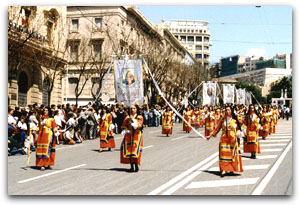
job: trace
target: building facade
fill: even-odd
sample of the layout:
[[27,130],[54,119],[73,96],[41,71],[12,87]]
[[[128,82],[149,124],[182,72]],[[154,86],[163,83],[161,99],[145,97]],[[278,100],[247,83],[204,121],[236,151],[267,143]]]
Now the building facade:
[[[162,89],[163,90],[167,85],[163,82],[171,81],[167,77],[160,81],[161,75],[172,76],[171,65],[183,63],[186,61],[186,50],[168,30],[164,28],[159,28],[153,25],[133,6],[82,6],[78,7],[69,6],[67,10],[68,38],[68,65],[66,74],[63,80],[66,88],[64,94],[64,103],[84,105],[91,101],[95,100],[97,97],[106,73],[114,58],[118,58],[127,55],[133,58],[143,55]],[[113,67],[107,81],[98,99],[105,103],[114,103],[116,99]],[[156,88],[153,85],[149,75],[145,75],[144,84],[144,93],[146,96],[150,88],[153,92]],[[194,58],[189,58],[190,61]]]
[[207,67],[209,65],[210,51],[210,45],[211,47],[210,38],[210,33],[208,27],[207,29],[208,22],[206,21],[200,21],[178,20],[171,20],[170,22],[166,22],[166,24],[162,19],[162,23],[166,25],[173,34],[184,46],[193,57],[203,65]]
[[66,34],[63,29],[66,24],[66,7],[60,6],[50,7],[52,6],[9,6],[8,9],[8,105],[14,107],[25,107],[26,105],[35,103],[48,105],[53,104],[58,104],[62,103],[63,96],[62,75],[66,62],[64,54],[64,45],[66,41]]

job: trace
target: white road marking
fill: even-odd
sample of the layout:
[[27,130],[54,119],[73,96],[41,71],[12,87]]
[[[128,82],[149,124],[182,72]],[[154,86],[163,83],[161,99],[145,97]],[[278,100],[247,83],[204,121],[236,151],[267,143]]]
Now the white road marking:
[[260,147],[273,147],[276,146],[274,147],[279,146],[284,146],[288,144],[282,143],[278,143],[276,144],[261,144]]
[[[271,137],[268,136],[266,139],[266,140],[271,139],[286,139],[286,138],[290,139],[293,137],[291,136],[285,136],[273,137],[275,136]],[[262,139],[261,138],[261,140],[262,140]]]
[[258,181],[259,177],[255,177],[257,178],[253,178],[235,179],[221,180],[209,181],[193,182],[186,187],[185,189],[201,188],[214,187],[234,186],[247,185],[254,184]]
[[219,153],[217,152],[212,155],[199,163],[182,173],[176,177],[172,179],[166,183],[149,193],[146,195],[156,195],[169,187],[176,183],[183,178],[190,174],[194,171],[208,162],[216,157]]
[[57,171],[42,175],[28,179],[17,182],[19,183],[24,183],[38,179],[49,176],[60,173],[74,169],[84,166],[86,166],[86,164],[82,164],[77,166],[72,167]]
[[[243,168],[243,170],[252,170],[263,169],[267,169],[269,166],[269,164],[266,164],[262,165],[254,165],[242,166]],[[213,167],[208,170],[210,171],[218,171],[220,170],[219,167]]]
[[260,143],[267,143],[271,142],[269,143],[278,142],[288,142],[292,140],[288,139],[284,139],[280,140],[281,139],[277,140],[272,140],[274,139],[270,140],[260,140]]
[[[259,156],[260,155],[256,156],[256,159],[272,159],[277,157],[277,155],[267,155]],[[242,161],[247,160],[253,160],[249,158],[244,158],[243,156]]]
[[268,152],[275,152],[280,151],[283,149],[281,148],[277,148],[273,149],[261,149],[261,153]]
[[215,158],[208,163],[202,167],[201,167],[196,171],[194,172],[190,175],[178,183],[176,184],[168,190],[162,193],[162,195],[170,195],[176,191],[197,176],[203,172],[201,171],[204,171],[208,169],[208,167],[212,166],[215,163],[219,160],[219,157],[217,157]]
[[145,149],[153,147],[155,145],[150,145],[146,147],[143,147],[143,149]]
[[180,139],[188,136],[189,135],[185,135],[177,138],[172,139],[172,141]]
[[291,148],[292,146],[292,142],[289,143],[289,144],[282,154],[267,174],[263,179],[261,182],[252,193],[252,195],[261,195],[263,191],[269,182],[280,165],[281,163],[284,159],[286,155]]

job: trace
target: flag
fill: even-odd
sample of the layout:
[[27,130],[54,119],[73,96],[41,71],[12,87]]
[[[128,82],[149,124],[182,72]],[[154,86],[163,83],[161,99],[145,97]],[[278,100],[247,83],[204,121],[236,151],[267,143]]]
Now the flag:
[[245,90],[240,88],[241,89],[236,90],[236,104],[245,104]]
[[223,84],[223,102],[224,104],[229,103],[234,103],[234,85],[228,84]]
[[246,103],[245,101],[246,105],[248,105],[252,104],[251,92],[250,94],[250,92],[246,92],[246,101],[245,99]]
[[123,103],[126,105],[130,106],[134,104],[144,105],[143,104],[143,83],[142,72],[143,74],[142,65],[142,61],[141,59],[135,60],[129,60],[126,58],[122,59],[124,60],[114,60],[114,64],[115,82],[116,89],[117,101],[119,104]]
[[203,105],[215,105],[216,97],[216,83],[213,83],[209,82],[207,83],[203,83]]

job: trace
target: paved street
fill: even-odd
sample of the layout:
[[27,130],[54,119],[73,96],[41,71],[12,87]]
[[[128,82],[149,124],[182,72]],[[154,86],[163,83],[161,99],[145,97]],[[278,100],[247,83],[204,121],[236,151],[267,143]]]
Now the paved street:
[[[272,134],[265,140],[261,140],[261,151],[256,160],[249,158],[250,154],[243,154],[243,173],[220,178],[218,162],[218,144],[220,135],[207,141],[192,132],[188,134],[182,131],[179,123],[175,124],[172,136],[168,137],[161,134],[161,127],[152,127],[143,129],[144,145],[140,169],[139,173],[128,173],[129,165],[120,164],[120,147],[122,135],[115,135],[116,149],[110,152],[106,151],[99,153],[99,139],[85,141],[81,144],[71,145],[57,145],[55,166],[50,170],[42,172],[35,168],[35,151],[32,155],[30,165],[26,165],[27,155],[20,155],[8,157],[8,195],[15,195],[289,195],[293,194],[292,185],[292,166],[292,118],[288,121],[280,119],[276,129],[276,134]],[[203,128],[199,128],[200,132],[204,133]]]

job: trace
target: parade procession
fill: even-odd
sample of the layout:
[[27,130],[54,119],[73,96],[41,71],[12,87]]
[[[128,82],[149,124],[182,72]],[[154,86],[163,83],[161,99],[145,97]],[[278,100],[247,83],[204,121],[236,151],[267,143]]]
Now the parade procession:
[[[193,57],[178,38],[177,34],[172,35],[173,27],[162,19],[162,28],[152,25],[135,6],[87,7],[10,6],[9,11],[8,132],[8,195],[288,195],[292,195],[292,124],[293,120],[292,99],[292,80],[290,55],[286,54],[284,61],[288,74],[277,74],[283,71],[273,66],[257,69],[262,64],[256,63],[257,68],[250,71],[240,71],[235,78],[217,77],[204,58]],[[43,16],[48,27],[45,32],[39,32],[34,24],[39,15]],[[59,44],[63,43],[63,35],[69,36],[65,40],[66,53],[63,53]],[[78,35],[82,32],[88,33],[91,28],[91,39]],[[125,34],[137,43],[125,42]],[[227,63],[235,62],[235,56],[230,56]],[[203,41],[211,35],[203,31]],[[92,28],[82,26],[93,21]],[[70,31],[62,27],[69,22]],[[278,77],[268,77],[274,71]],[[196,33],[196,28],[185,26]],[[137,47],[141,40],[144,46]],[[64,15],[68,18],[60,22]],[[260,84],[271,79],[270,83]],[[280,61],[273,60],[274,65]],[[121,11],[119,15],[112,14]]]

